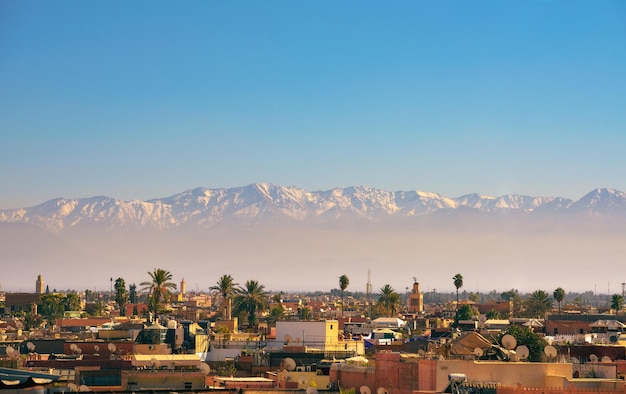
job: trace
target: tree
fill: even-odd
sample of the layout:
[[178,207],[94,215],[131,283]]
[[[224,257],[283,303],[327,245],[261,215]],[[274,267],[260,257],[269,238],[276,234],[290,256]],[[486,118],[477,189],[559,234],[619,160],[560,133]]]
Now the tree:
[[512,316],[520,316],[522,304],[522,300],[518,290],[512,288],[511,290],[501,293],[500,297],[504,301],[512,303]]
[[137,287],[134,283],[129,286],[129,300],[131,304],[136,304],[137,302]]
[[224,274],[219,279],[215,285],[210,287],[210,290],[218,291],[221,294],[224,305],[222,309],[222,317],[226,320],[232,319],[232,297],[235,292],[236,288],[235,288],[238,284],[234,282],[233,276]]
[[459,287],[460,289],[463,285],[463,276],[459,273],[453,277],[453,282],[456,289],[456,306],[458,309],[459,301]]
[[23,311],[21,314],[21,320],[23,324],[23,329],[26,331],[31,331],[32,329],[40,327],[43,322],[41,315],[35,314],[31,311]]
[[120,315],[125,317],[126,313],[126,306],[129,301],[129,294],[127,290],[126,291],[126,286],[125,282],[123,278],[117,278],[114,285],[115,295],[115,302],[117,303],[120,310]]
[[63,315],[65,310],[65,306],[64,304],[65,298],[63,295],[56,293],[49,293],[42,295],[39,299],[38,310],[41,316],[51,324],[56,324],[56,320],[60,319]]
[[622,295],[616,294],[612,294],[611,308],[616,311],[616,315],[620,313],[619,312],[624,306],[624,298]]
[[259,284],[257,280],[247,280],[244,286],[235,289],[234,303],[237,314],[247,314],[248,325],[251,327],[256,325],[257,320],[256,316],[257,312],[262,312],[266,310],[269,304],[268,301],[264,286]]
[[466,320],[471,320],[474,315],[475,317],[478,313],[477,310],[473,309],[470,305],[466,304],[463,304],[457,311],[455,315],[454,321],[452,324],[453,327],[458,327],[459,323],[459,321]]
[[341,314],[343,317],[344,305],[344,292],[347,287],[348,287],[349,283],[349,278],[344,274],[339,277],[339,281],[341,292]]
[[548,293],[542,290],[535,290],[525,302],[526,312],[527,317],[539,318],[543,318],[548,310],[552,308],[552,299]]
[[73,292],[66,294],[63,301],[65,311],[81,311],[82,309],[81,300],[78,294]]
[[490,320],[491,319],[501,319],[501,316],[499,312],[493,309],[490,309],[486,314],[486,319]]
[[398,293],[394,290],[392,286],[387,284],[380,289],[379,304],[381,308],[381,313],[388,316],[394,316],[400,301],[400,297]]
[[276,322],[284,318],[284,308],[280,305],[276,305],[270,309],[269,313],[266,318],[266,321],[271,325],[275,325]]
[[151,278],[151,281],[146,281],[139,284],[143,286],[142,291],[148,291],[148,309],[156,315],[161,311],[161,300],[168,304],[172,295],[171,290],[176,290],[176,284],[171,282],[172,275],[169,271],[155,268],[152,272],[147,272]]
[[[528,360],[534,362],[540,362],[542,359],[542,355],[547,342],[538,334],[534,332],[529,328],[515,325],[511,325],[508,329],[502,336],[506,334],[512,335],[516,340],[518,346],[525,345],[529,350],[529,355]],[[501,342],[501,336],[498,341]]]
[[564,300],[565,296],[565,291],[563,288],[559,287],[553,291],[553,298],[557,301],[559,310],[559,313],[561,313],[561,302]]
[[300,306],[297,311],[298,317],[301,320],[311,320],[311,308],[303,305],[304,306]]

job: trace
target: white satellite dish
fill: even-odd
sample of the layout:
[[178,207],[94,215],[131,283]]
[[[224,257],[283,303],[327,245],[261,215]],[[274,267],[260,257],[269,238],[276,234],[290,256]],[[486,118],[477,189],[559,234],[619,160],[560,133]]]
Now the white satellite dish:
[[294,359],[290,358],[287,358],[283,359],[283,366],[285,370],[290,371],[294,370],[296,367],[296,363]]
[[297,344],[300,344],[301,342],[301,338],[297,337],[296,338],[295,340]]
[[593,354],[592,353],[589,357],[590,361],[593,362],[598,362],[598,358],[597,355]]
[[287,333],[284,337],[284,342],[287,344],[291,343],[292,339],[292,337],[288,334]]
[[82,353],[82,350],[79,346],[76,350],[77,353],[80,354]]
[[482,357],[484,353],[482,348],[477,347],[473,350],[473,354],[478,357]]
[[71,392],[78,392],[79,390],[79,386],[74,383],[68,383],[68,388],[69,388]]
[[549,345],[544,348],[544,353],[551,359],[557,356],[557,351],[555,347],[550,345]]
[[359,390],[360,394],[371,394],[371,391],[369,387],[364,385],[362,386],[361,386]]
[[520,360],[524,360],[528,358],[529,354],[529,349],[528,347],[524,345],[521,345],[517,347],[516,350],[517,355]]
[[308,386],[306,389],[306,394],[318,394],[318,390],[316,388],[312,386]]
[[116,347],[115,344],[111,343],[109,343],[108,346],[108,350],[112,353],[116,351]]
[[22,321],[18,320],[14,322],[16,323],[15,324],[16,328],[21,329],[25,326],[24,325]]
[[387,389],[383,387],[379,387],[377,390],[377,394],[388,394],[388,393]]
[[31,353],[34,352],[36,345],[33,343],[29,341],[28,343],[27,341],[27,348]]
[[10,345],[5,348],[6,355],[11,356],[15,351],[15,349],[11,346]]
[[601,362],[604,363],[611,363],[612,361],[612,359],[608,356],[604,356],[601,358]]
[[571,363],[574,364],[579,364],[580,362],[580,360],[576,357],[571,357],[570,360]]
[[78,348],[78,346],[74,343],[73,342],[70,346],[70,350],[73,352],[77,352],[76,351]]
[[306,376],[302,375],[301,374],[298,378],[298,384],[301,386],[305,386],[307,384],[307,380]]
[[81,392],[86,392],[90,391],[89,387],[85,385],[81,385],[78,387],[78,391]]
[[513,350],[517,345],[517,343],[516,338],[509,334],[507,334],[502,337],[501,342],[504,348],[508,350]]
[[199,367],[202,372],[206,375],[208,375],[211,371],[211,367],[205,362],[201,362]]

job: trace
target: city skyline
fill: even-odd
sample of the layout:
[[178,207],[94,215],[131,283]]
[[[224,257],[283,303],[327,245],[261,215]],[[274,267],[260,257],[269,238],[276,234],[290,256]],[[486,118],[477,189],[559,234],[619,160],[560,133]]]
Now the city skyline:
[[197,187],[222,188],[265,182],[319,191],[359,184],[389,190],[423,190],[453,197],[469,193],[545,195],[577,199],[596,187],[626,190],[621,168],[626,167],[626,120],[621,112],[626,105],[626,54],[619,50],[626,38],[626,5],[620,2],[549,1],[464,3],[399,2],[392,4],[353,2],[326,4],[279,2],[269,4],[200,2],[176,4],[166,2],[54,3],[7,1],[1,6],[0,127],[3,142],[0,148],[0,210],[32,206],[57,197],[78,198],[105,195],[124,200],[146,200]]

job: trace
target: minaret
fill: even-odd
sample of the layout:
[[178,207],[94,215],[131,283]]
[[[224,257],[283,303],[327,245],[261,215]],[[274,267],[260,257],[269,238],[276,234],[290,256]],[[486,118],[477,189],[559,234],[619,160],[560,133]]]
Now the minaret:
[[38,294],[43,294],[45,290],[45,286],[44,281],[41,274],[39,274],[36,281],[36,291],[34,291]]
[[184,277],[181,281],[180,286],[180,293],[183,298],[186,294],[186,283],[184,279]]
[[416,313],[423,312],[423,295],[420,291],[420,286],[415,277],[414,279],[413,287],[409,296],[409,312]]

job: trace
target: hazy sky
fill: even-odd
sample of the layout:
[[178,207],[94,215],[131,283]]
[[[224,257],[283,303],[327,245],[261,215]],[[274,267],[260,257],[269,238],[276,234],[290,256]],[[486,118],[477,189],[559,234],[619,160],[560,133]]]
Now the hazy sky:
[[391,190],[425,190],[453,197],[467,193],[555,195],[576,199],[597,186],[626,190],[626,1],[361,1],[53,1],[3,0],[0,7],[0,209],[32,206],[56,197],[85,197],[105,195],[126,200],[164,197],[198,186],[214,188],[241,186],[260,181],[320,190],[359,184]]

